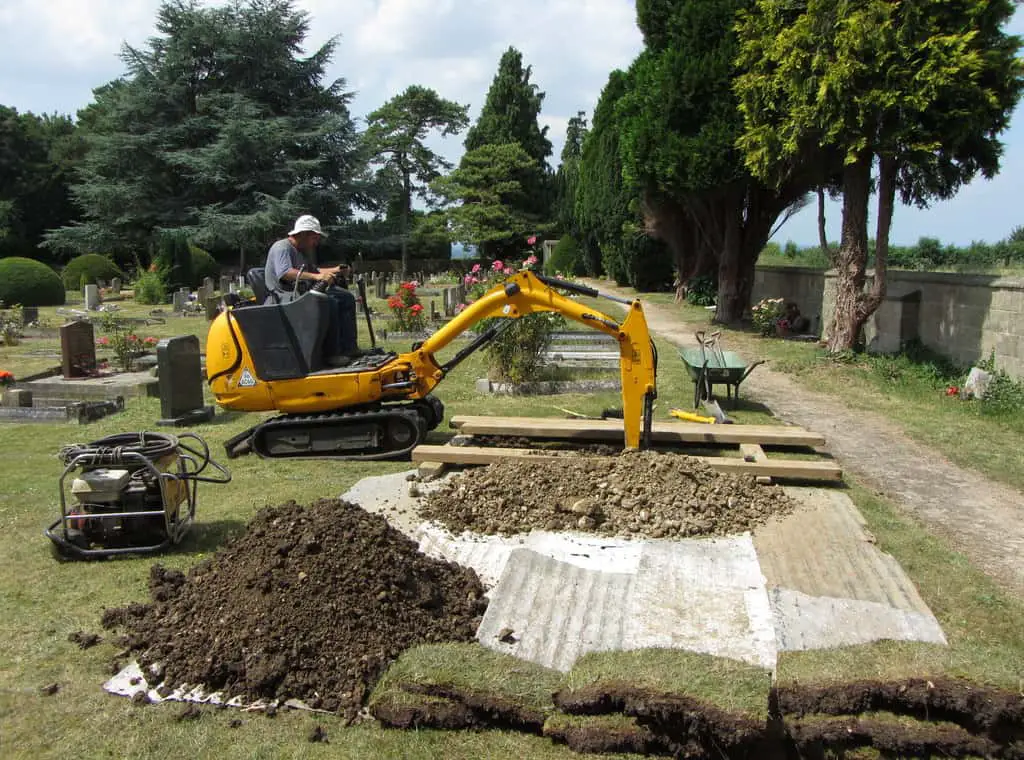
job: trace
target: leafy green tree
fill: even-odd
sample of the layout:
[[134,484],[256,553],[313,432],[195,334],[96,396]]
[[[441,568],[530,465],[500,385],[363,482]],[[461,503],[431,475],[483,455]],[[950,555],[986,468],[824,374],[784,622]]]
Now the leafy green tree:
[[[468,153],[488,145],[517,144],[534,163],[533,168],[517,177],[523,191],[515,202],[517,212],[539,219],[550,218],[552,185],[548,160],[552,153],[552,147],[547,135],[547,127],[540,128],[538,118],[545,95],[531,80],[532,67],[524,66],[521,52],[511,46],[501,57],[497,73],[489,89],[479,118],[467,133],[465,144]],[[520,240],[492,241],[490,253],[503,254],[505,249],[517,250],[523,247],[524,241]]]
[[646,232],[667,244],[673,252],[675,266],[683,280],[718,274],[717,321],[739,321],[749,304],[755,263],[781,213],[814,186],[804,181],[787,182],[774,189],[753,179],[734,143],[742,130],[742,120],[732,88],[738,47],[734,28],[737,12],[752,0],[637,0],[637,17],[646,47],[630,68],[630,86],[618,106],[621,116],[620,150],[626,179],[640,189]]
[[84,212],[85,222],[50,233],[48,245],[75,250],[151,251],[162,229],[186,229],[193,240],[209,248],[237,250],[244,269],[248,250],[262,250],[299,212],[315,213],[329,229],[347,220],[356,191],[354,180],[360,170],[357,137],[342,79],[324,85],[325,70],[336,44],[333,39],[306,57],[301,54],[309,29],[308,14],[295,9],[292,0],[248,0],[210,9],[196,0],[168,0],[159,7],[156,35],[143,48],[123,47],[126,76],[94,91],[95,102],[79,116],[90,148],[72,192]]
[[451,168],[451,164],[424,144],[426,139],[435,130],[443,136],[456,135],[468,126],[468,107],[440,97],[434,90],[413,85],[367,116],[368,126],[363,142],[371,161],[391,170],[398,181],[402,243],[402,274],[408,273],[408,243],[413,197],[417,196],[430,201],[429,183]]
[[78,213],[71,201],[69,186],[75,165],[80,161],[83,150],[73,122],[67,116],[51,115],[20,114],[14,109],[0,106],[0,255],[24,255],[37,258],[41,255],[37,248],[46,229],[68,223],[75,219]]
[[583,244],[584,266],[589,273],[595,274],[602,270],[620,284],[627,284],[630,279],[623,257],[623,230],[634,215],[629,208],[639,197],[639,192],[624,180],[620,155],[620,127],[617,106],[629,87],[629,75],[621,71],[612,71],[594,110],[592,126],[582,145],[579,170],[579,183],[576,191],[575,206],[576,223],[585,233]]
[[[998,170],[1002,146],[997,137],[1006,126],[1022,89],[1021,64],[1016,57],[1021,41],[1002,30],[1014,11],[1009,0],[922,0],[912,3],[865,0],[797,5],[783,0],[756,0],[738,25],[740,74],[736,83],[745,125],[738,144],[751,171],[772,182],[798,165],[838,156],[841,161],[842,233],[839,247],[830,254],[838,272],[834,318],[826,330],[830,351],[853,349],[864,323],[885,296],[889,232],[897,191],[904,202],[925,206],[935,198],[948,198],[978,174],[991,178]],[[868,207],[873,186],[878,191],[874,279],[870,291],[865,292],[868,257]]]
[[537,163],[517,142],[501,144],[486,144],[464,154],[459,167],[449,174],[434,181],[431,189],[453,206],[448,210],[448,225],[453,239],[489,250],[488,244],[506,244],[511,240],[520,240],[540,226],[540,219],[523,211],[525,196],[524,181],[535,176]]
[[568,121],[565,143],[561,155],[561,162],[555,177],[555,199],[554,208],[556,221],[560,229],[578,241],[582,239],[582,231],[578,225],[575,210],[577,193],[580,180],[580,166],[584,142],[587,135],[587,121],[584,112],[580,111]]

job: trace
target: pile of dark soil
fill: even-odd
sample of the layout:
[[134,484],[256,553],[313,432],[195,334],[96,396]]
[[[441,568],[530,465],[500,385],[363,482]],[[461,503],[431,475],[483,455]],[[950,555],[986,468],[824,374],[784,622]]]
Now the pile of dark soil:
[[720,474],[701,461],[685,455],[627,451],[617,456],[566,456],[563,462],[506,461],[471,470],[448,482],[426,497],[421,509],[422,516],[437,521],[456,533],[466,530],[483,533],[513,534],[534,529],[586,531],[609,535],[661,538],[726,535],[748,530],[793,510],[795,504],[779,487],[759,485],[753,476]]
[[383,518],[341,501],[323,499],[307,508],[293,502],[263,510],[251,522],[246,533],[185,575],[153,566],[150,582],[153,603],[104,611],[104,627],[124,626],[129,648],[139,653],[142,665],[158,665],[168,686],[197,685],[247,699],[300,699],[311,706],[354,716],[387,665],[410,647],[422,643],[472,640],[486,606],[484,591],[474,571],[420,554],[415,543],[389,526]]

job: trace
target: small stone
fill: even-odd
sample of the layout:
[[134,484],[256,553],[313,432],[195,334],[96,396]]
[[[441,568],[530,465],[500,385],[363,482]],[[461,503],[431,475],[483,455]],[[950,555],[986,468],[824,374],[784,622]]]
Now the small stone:
[[43,696],[52,696],[58,693],[60,688],[59,684],[55,682],[41,687],[40,691]]
[[510,644],[515,644],[518,640],[514,635],[514,630],[508,627],[504,627],[497,634],[496,638],[503,643]]
[[326,732],[321,725],[316,725],[311,731],[308,736],[308,741],[312,743],[328,743],[328,737]]
[[593,529],[596,525],[596,521],[592,518],[588,516],[581,516],[577,522],[577,525],[580,529],[587,530]]

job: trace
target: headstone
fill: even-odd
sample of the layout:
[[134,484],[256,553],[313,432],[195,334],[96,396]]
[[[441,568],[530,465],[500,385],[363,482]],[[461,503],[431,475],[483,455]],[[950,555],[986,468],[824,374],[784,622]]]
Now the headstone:
[[188,292],[179,290],[173,293],[172,298],[172,309],[175,313],[179,313],[183,312],[188,301]]
[[204,306],[208,297],[213,294],[212,288],[208,289],[205,284],[197,288],[197,296],[196,301],[200,306]]
[[205,308],[206,317],[210,321],[214,320],[220,312],[221,300],[219,296],[209,296],[202,302]]
[[238,293],[240,289],[238,285],[234,282],[231,282],[229,286],[229,292],[233,294],[237,294]]
[[22,312],[23,326],[27,326],[38,321],[39,317],[39,308],[34,306],[30,307],[23,307]]
[[238,288],[243,289],[245,288],[247,284],[244,275],[239,275],[237,278],[237,284]]
[[100,304],[99,287],[95,284],[87,284],[84,289],[85,309],[88,311],[94,311],[99,309]]
[[9,389],[3,392],[2,402],[2,406],[10,408],[33,407],[32,396],[32,391],[25,389]]
[[213,416],[213,406],[204,406],[203,388],[204,384],[201,365],[199,337],[193,335],[162,339],[157,346],[159,389],[162,419],[157,421],[157,425],[170,426],[189,425],[211,420]]
[[430,308],[431,320],[436,320],[440,319],[440,315],[437,309],[436,302],[433,298],[430,301]]
[[209,277],[205,277],[202,284],[207,293],[211,295],[214,291],[214,286],[213,279]]
[[119,295],[122,287],[122,282],[120,278],[116,277],[112,279],[110,288],[112,295]]
[[387,279],[381,277],[376,280],[376,295],[378,299],[384,299],[388,297],[387,288]]
[[63,325],[60,330],[62,365],[62,374],[65,379],[79,378],[88,376],[94,372],[96,367],[95,339],[93,326],[89,322],[81,321],[76,321]]
[[229,292],[230,288],[230,278],[226,276],[221,276],[219,282],[219,291],[221,294],[225,294]]

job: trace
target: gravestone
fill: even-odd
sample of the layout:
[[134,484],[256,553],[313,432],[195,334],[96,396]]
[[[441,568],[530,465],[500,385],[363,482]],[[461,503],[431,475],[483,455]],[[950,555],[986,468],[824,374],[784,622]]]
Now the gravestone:
[[39,317],[39,308],[34,306],[32,307],[22,307],[22,314],[23,326],[27,326],[38,321]]
[[221,276],[219,280],[219,291],[221,294],[225,294],[229,292],[230,284],[230,278],[226,276]]
[[33,406],[32,391],[24,389],[8,389],[3,392],[2,401],[0,405],[10,408],[24,408]]
[[85,286],[84,292],[85,310],[92,311],[98,310],[100,304],[99,287],[95,284],[89,284]]
[[387,281],[385,277],[381,277],[376,280],[376,295],[378,299],[384,299],[388,297],[387,290]]
[[89,322],[81,321],[76,321],[60,326],[61,353],[62,361],[62,374],[65,379],[87,377],[96,370],[96,358],[94,328]]
[[437,309],[436,302],[433,298],[430,301],[430,308],[431,320],[436,320],[440,319],[440,314]]
[[162,339],[157,346],[159,390],[162,417],[156,424],[163,426],[178,426],[196,424],[211,420],[214,415],[213,406],[204,406],[203,388],[204,382],[201,365],[199,338],[193,335]]
[[197,296],[196,300],[198,305],[201,307],[205,307],[206,299],[213,294],[212,288],[208,289],[205,284],[197,288]]
[[112,279],[110,288],[112,295],[119,295],[122,287],[122,282],[120,278],[116,277]]
[[214,286],[213,279],[209,277],[205,277],[202,284],[203,288],[206,290],[208,295],[212,295],[214,291]]
[[214,320],[220,312],[221,297],[210,295],[202,302],[205,308],[206,317],[210,321]]
[[176,313],[183,312],[188,301],[189,294],[187,290],[180,290],[173,293],[172,298],[172,310]]

